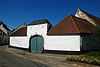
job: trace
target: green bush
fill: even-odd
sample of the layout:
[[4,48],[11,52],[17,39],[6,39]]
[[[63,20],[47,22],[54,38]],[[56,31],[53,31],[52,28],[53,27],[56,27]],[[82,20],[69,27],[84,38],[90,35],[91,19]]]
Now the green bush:
[[99,57],[100,57],[100,51],[92,51],[94,52],[89,52],[84,55],[92,56]]
[[100,65],[100,51],[95,51],[86,53],[85,54],[78,57],[74,57],[76,58],[73,57],[70,57],[66,59],[67,61],[78,62],[90,64],[96,65]]
[[100,60],[94,57],[88,56],[79,56],[81,57],[77,57],[75,58],[71,57],[66,59],[67,61],[78,62],[90,64],[96,65],[100,65]]

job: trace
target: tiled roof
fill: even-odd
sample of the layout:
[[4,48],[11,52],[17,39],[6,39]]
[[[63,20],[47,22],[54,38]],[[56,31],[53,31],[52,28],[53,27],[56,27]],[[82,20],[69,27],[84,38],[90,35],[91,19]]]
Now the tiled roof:
[[54,26],[49,30],[47,34],[49,35],[50,34],[56,35],[56,34],[60,35],[58,34],[72,34],[85,33],[92,33],[93,31],[94,26],[90,23],[87,21],[83,19],[78,18],[72,15],[69,15],[69,16],[65,18],[60,22]]
[[40,20],[33,21],[28,25],[35,25],[40,24],[49,23],[48,20],[44,19],[40,19]]
[[99,18],[88,13],[80,9],[80,10],[93,20],[96,24],[100,24],[100,18]]
[[[20,27],[16,30],[13,31],[10,36],[27,36],[27,27],[23,26],[21,27]],[[42,19],[40,20],[34,21],[30,24],[28,25],[35,25],[39,24],[48,23],[48,26],[52,25],[47,21],[49,20]]]
[[10,36],[27,36],[27,27],[24,27],[20,28],[17,30],[13,32],[12,32]]

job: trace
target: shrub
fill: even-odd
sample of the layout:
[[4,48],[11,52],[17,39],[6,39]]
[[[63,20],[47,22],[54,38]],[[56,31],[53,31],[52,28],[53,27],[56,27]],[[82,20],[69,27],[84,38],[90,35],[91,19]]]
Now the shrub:
[[100,65],[100,60],[92,56],[93,57],[89,56],[82,56],[78,57],[75,58],[71,57],[70,57],[66,59],[67,61],[78,62],[86,63],[96,65]]
[[100,51],[92,51],[94,52],[89,52],[84,55],[92,56],[99,57],[100,57]]

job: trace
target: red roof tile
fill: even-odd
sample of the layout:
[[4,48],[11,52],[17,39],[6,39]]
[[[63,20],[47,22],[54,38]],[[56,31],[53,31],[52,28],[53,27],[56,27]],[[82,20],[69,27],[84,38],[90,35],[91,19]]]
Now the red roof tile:
[[41,19],[39,20],[33,21],[28,25],[36,25],[41,24],[48,23],[50,22],[46,19]]
[[24,27],[20,28],[17,30],[13,32],[12,32],[10,36],[27,36],[27,27]]
[[65,18],[60,22],[56,25],[51,28],[48,32],[47,34],[71,34],[84,33],[92,33],[93,31],[94,26],[92,24],[87,21],[83,19],[81,19],[71,15],[69,15],[69,16]]
[[100,24],[100,18],[99,18],[88,13],[80,9],[80,10],[93,20],[96,24]]

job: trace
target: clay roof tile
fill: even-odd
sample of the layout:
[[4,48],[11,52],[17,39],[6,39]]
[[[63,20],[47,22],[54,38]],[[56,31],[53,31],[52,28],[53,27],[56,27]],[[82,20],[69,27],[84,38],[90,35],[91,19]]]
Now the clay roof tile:
[[73,34],[86,33],[92,33],[93,31],[94,26],[87,21],[83,19],[78,18],[72,15],[68,15],[68,17],[66,17],[60,22],[59,23],[52,27],[51,28],[48,32],[47,34],[49,35],[52,34],[54,35],[59,34]]

